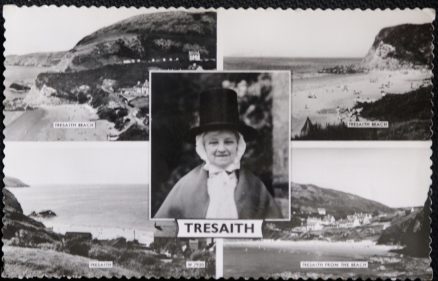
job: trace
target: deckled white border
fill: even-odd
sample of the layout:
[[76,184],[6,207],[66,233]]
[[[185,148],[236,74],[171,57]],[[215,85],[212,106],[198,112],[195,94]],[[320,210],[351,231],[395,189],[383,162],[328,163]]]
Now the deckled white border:
[[[420,10],[430,15],[431,21],[435,20],[435,10],[430,8],[417,8],[413,9],[409,8],[385,9],[369,9],[363,10],[358,8],[354,9],[294,9],[290,8],[286,9],[280,8],[231,8],[227,9],[223,8],[206,8],[202,7],[198,8],[171,7],[167,8],[163,7],[152,7],[148,8],[144,7],[139,8],[122,6],[120,7],[100,7],[92,6],[88,7],[82,6],[78,7],[74,6],[64,6],[48,5],[38,6],[35,5],[31,6],[20,6],[20,8],[38,8],[38,9],[51,7],[75,9],[106,9],[110,10],[131,9],[160,12],[161,11],[185,11],[192,12],[207,11],[216,12],[217,26],[217,46],[216,50],[217,54],[216,58],[217,70],[223,70],[223,55],[221,46],[223,41],[220,35],[220,14],[225,11],[252,11],[263,10],[283,12],[290,11],[307,11],[305,12],[320,11],[330,12],[339,11],[385,11],[389,10],[393,11],[416,10]],[[420,147],[429,147],[431,157],[432,155],[432,140],[426,141],[335,141],[292,141],[289,148],[311,148],[309,147],[330,148],[338,147],[355,149],[356,148],[378,148],[405,147],[409,148]],[[106,145],[108,144],[115,145],[115,143],[109,142],[86,142],[74,142],[75,145],[83,146],[92,145]],[[38,145],[62,145],[62,142],[38,142]],[[223,270],[222,264],[220,264],[221,273],[217,271],[217,278],[222,277]],[[429,200],[432,200],[432,187],[430,187]],[[7,10],[9,6],[17,6],[15,5],[4,5],[3,11]],[[27,145],[32,142],[21,142],[21,145]],[[217,243],[216,247],[222,245],[222,243]],[[218,260],[215,268],[218,270]],[[2,111],[3,123],[5,118]],[[137,142],[123,142],[124,144]],[[433,39],[432,45],[435,39],[433,32]],[[3,85],[5,81],[3,72]],[[8,142],[4,140],[5,146]],[[433,103],[433,97],[430,101]],[[432,122],[431,124],[431,133],[432,131]],[[3,139],[5,139],[3,131]],[[430,232],[432,235],[432,227]]]

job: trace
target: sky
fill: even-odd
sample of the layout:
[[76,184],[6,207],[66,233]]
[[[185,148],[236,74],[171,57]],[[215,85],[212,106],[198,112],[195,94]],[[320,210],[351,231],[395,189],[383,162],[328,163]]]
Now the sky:
[[101,28],[133,16],[158,11],[155,9],[117,8],[101,8],[93,7],[89,8],[65,7],[48,6],[40,7],[20,7],[8,5],[3,8],[3,15],[5,19],[5,55],[39,52],[65,51],[71,49],[85,36]]
[[149,184],[149,142],[6,142],[5,147],[4,170],[5,175],[17,178],[30,185],[51,184]]
[[291,177],[293,182],[304,184],[313,184],[325,188],[329,188],[353,194],[382,203],[390,207],[402,207],[423,206],[425,202],[431,182],[430,157],[430,148],[424,147],[420,148],[416,147],[380,148],[293,148],[291,155]]
[[222,45],[222,52],[224,56],[256,56],[297,57],[364,57],[371,46],[377,33],[384,27],[407,23],[428,23],[433,21],[435,14],[431,9],[362,11],[363,10],[315,10],[269,10],[265,11],[260,10],[231,10],[221,13],[218,22],[218,29],[219,37],[222,41],[228,43]]
[[[434,11],[429,9],[401,10],[379,10],[375,11],[349,10],[345,11],[339,10],[294,10],[274,10],[222,10],[218,12],[218,53],[228,56],[266,56],[289,57],[363,57],[370,47],[376,35],[382,28],[404,23],[421,23],[432,22],[435,16]],[[41,7],[19,7],[8,5],[3,8],[3,15],[5,19],[5,54],[23,54],[35,52],[65,51],[74,47],[77,42],[87,35],[101,28],[127,18],[140,14],[158,11],[154,9],[118,8],[88,8],[45,6]]]

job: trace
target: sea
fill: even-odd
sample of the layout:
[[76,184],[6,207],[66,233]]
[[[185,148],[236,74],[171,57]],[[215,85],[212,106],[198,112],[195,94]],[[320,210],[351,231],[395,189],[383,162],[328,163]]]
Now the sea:
[[10,98],[23,97],[23,94],[12,91],[9,87],[12,83],[17,82],[26,84],[32,86],[34,85],[35,80],[39,73],[46,72],[50,71],[50,68],[46,67],[22,66],[5,65],[4,78],[5,78],[4,82],[5,88],[4,93],[5,97]]
[[244,69],[253,70],[291,70],[294,78],[304,78],[318,76],[330,75],[317,72],[323,68],[325,68],[343,65],[351,65],[360,63],[363,58],[305,58],[283,57],[224,57],[224,70],[240,70]]
[[16,197],[22,207],[24,214],[28,215],[33,211],[39,212],[45,210],[50,210],[56,213],[55,217],[44,219],[37,218],[47,227],[51,227],[55,232],[62,233],[69,231],[92,232],[93,238],[104,239],[111,239],[119,237],[124,237],[129,240],[137,239],[141,243],[148,244],[153,241],[153,223],[148,220],[148,185],[115,185],[108,184],[106,185],[34,185],[28,188],[8,188]]
[[371,257],[391,257],[397,255],[389,252],[392,249],[396,249],[396,246],[378,245],[371,241],[349,242],[345,241],[341,242],[317,241],[282,241],[260,240],[258,241],[233,241],[224,243],[224,277],[246,277],[251,276],[255,278],[288,272],[297,273],[302,273],[304,278],[306,273],[326,274],[349,273],[357,274],[361,276],[366,276],[375,273],[377,266],[369,263],[369,268],[353,269],[306,269],[300,268],[300,262],[305,261],[369,261]]

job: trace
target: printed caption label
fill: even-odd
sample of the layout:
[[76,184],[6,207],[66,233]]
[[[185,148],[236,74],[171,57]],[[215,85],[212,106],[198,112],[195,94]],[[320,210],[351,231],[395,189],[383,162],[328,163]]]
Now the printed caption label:
[[186,238],[263,238],[262,231],[262,226],[263,220],[177,220],[178,226],[178,232],[177,237]]
[[368,262],[364,261],[301,261],[300,264],[300,268],[335,268],[333,269],[342,268],[368,268]]
[[113,262],[111,261],[90,261],[89,263],[89,267],[90,269],[95,268],[112,268],[113,266]]
[[389,126],[389,122],[387,121],[349,121],[351,122],[347,122],[347,127],[350,128],[388,128]]
[[56,129],[95,129],[95,122],[53,122],[53,128]]
[[186,261],[186,268],[205,268],[205,266],[206,268],[205,261]]

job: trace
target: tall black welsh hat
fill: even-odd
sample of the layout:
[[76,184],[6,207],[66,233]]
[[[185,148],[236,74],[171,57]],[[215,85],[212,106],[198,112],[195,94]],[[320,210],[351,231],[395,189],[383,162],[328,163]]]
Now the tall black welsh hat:
[[213,89],[201,93],[199,100],[199,126],[195,127],[190,130],[191,135],[194,136],[204,132],[216,130],[234,130],[240,132],[244,137],[245,141],[252,141],[257,135],[257,131],[253,128],[240,121],[239,116],[237,97],[236,92],[230,89]]

